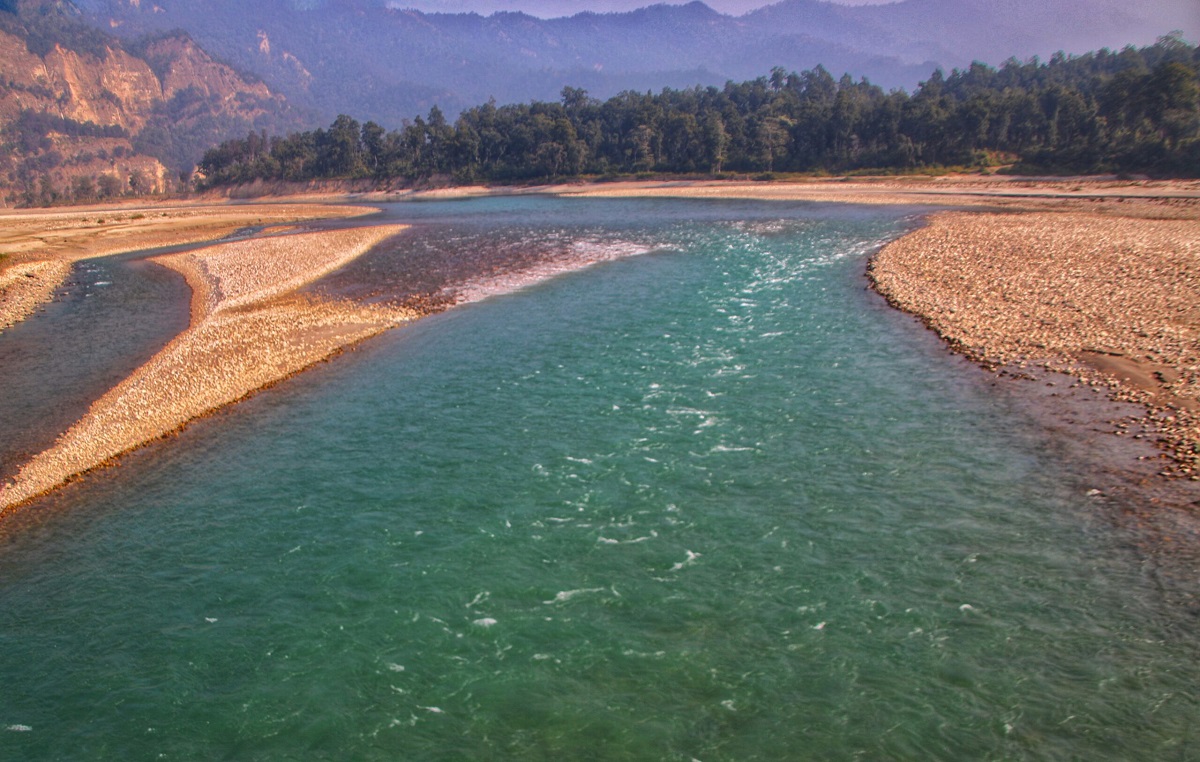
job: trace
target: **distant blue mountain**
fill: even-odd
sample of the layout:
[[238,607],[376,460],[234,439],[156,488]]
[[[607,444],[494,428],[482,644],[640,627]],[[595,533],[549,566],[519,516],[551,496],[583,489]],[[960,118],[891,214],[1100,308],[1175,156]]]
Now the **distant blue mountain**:
[[1008,58],[1147,43],[1181,25],[1176,20],[1139,17],[1135,5],[1106,0],[907,0],[886,5],[850,7],[812,0],[786,0],[742,16],[722,15],[700,1],[678,6],[656,5],[626,13],[587,13],[545,20],[521,13],[473,14],[430,14],[390,8],[381,0],[77,0],[93,24],[129,38],[180,27],[211,52],[255,75],[324,122],[340,112],[394,126],[437,105],[449,115],[492,98],[499,102],[555,100],[564,85],[585,88],[596,98],[623,91],[710,85],[767,75],[774,66],[799,72],[821,64],[836,76],[846,72],[889,88],[911,88],[937,68],[966,67],[973,59],[997,64]]

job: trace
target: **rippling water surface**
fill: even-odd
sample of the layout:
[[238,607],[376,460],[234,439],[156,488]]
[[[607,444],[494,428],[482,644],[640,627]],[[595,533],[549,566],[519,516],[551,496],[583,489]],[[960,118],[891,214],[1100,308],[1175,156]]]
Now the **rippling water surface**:
[[[897,213],[796,205],[514,199],[392,206],[384,216],[420,223],[402,240],[363,259],[321,288],[370,299],[449,290],[474,302],[397,331],[194,427],[40,504],[0,546],[0,759],[943,759],[1200,759],[1200,672],[1194,616],[1171,607],[1106,525],[1048,441],[921,329],[865,291],[865,255],[913,223]],[[511,288],[584,262],[600,263],[503,295],[466,276],[484,269]]]

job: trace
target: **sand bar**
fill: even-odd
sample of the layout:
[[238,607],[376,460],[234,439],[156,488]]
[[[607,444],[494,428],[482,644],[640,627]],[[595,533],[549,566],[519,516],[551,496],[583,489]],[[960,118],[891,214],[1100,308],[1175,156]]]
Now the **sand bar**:
[[0,214],[0,331],[23,320],[50,299],[56,288],[66,279],[72,262],[87,258],[162,247],[215,240],[246,227],[369,214],[375,210],[366,207],[307,203],[229,205],[225,204],[85,207],[6,211]]
[[184,274],[193,289],[191,326],[139,369],[95,402],[81,420],[69,428],[52,447],[25,463],[11,482],[0,488],[0,513],[47,492],[142,445],[175,432],[194,419],[236,401],[327,358],[347,346],[419,316],[411,309],[378,306],[372,307],[295,295],[293,291],[352,260],[383,240],[399,233],[406,226],[386,225],[339,231],[285,235],[220,244],[190,252],[160,257],[155,260]]

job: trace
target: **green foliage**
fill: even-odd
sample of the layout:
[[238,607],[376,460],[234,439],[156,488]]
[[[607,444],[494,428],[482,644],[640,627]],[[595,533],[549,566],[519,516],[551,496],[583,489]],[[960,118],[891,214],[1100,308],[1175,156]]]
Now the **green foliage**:
[[750,82],[649,93],[626,92],[604,102],[594,101],[582,89],[564,88],[561,103],[536,102],[498,107],[492,102],[464,111],[452,126],[437,107],[390,133],[372,122],[362,125],[342,114],[329,129],[274,138],[253,131],[246,140],[229,140],[206,153],[199,166],[211,186],[256,180],[376,177],[420,181],[439,174],[461,182],[537,182],[583,176],[746,173],[765,181],[783,173],[935,172],[950,168],[982,169],[995,167],[999,156],[1018,157],[1020,168],[1040,173],[1130,172],[1200,177],[1200,51],[1172,35],[1146,48],[1053,57],[1049,62],[1010,60],[997,70],[979,63],[947,75],[938,69],[911,95],[901,91],[886,92],[864,80],[836,79],[821,66],[799,74],[779,69]]
[[25,109],[5,130],[4,135],[7,141],[28,151],[35,150],[51,132],[76,137],[121,138],[129,137],[127,131],[118,125],[98,125],[92,122],[80,122],[52,114]]

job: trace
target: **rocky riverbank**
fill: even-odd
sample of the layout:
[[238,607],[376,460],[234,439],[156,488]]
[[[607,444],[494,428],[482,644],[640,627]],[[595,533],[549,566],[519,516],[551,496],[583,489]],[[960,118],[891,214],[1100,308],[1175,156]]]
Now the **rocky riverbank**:
[[990,369],[1020,372],[1032,368],[1068,374],[1082,384],[1105,391],[1112,400],[1141,404],[1147,411],[1136,427],[1159,439],[1169,459],[1163,473],[1200,479],[1200,223],[1195,219],[1158,219],[1143,215],[1119,216],[1069,211],[1010,214],[953,212],[933,215],[927,226],[885,247],[870,264],[871,283],[892,305],[917,316],[959,352]]

